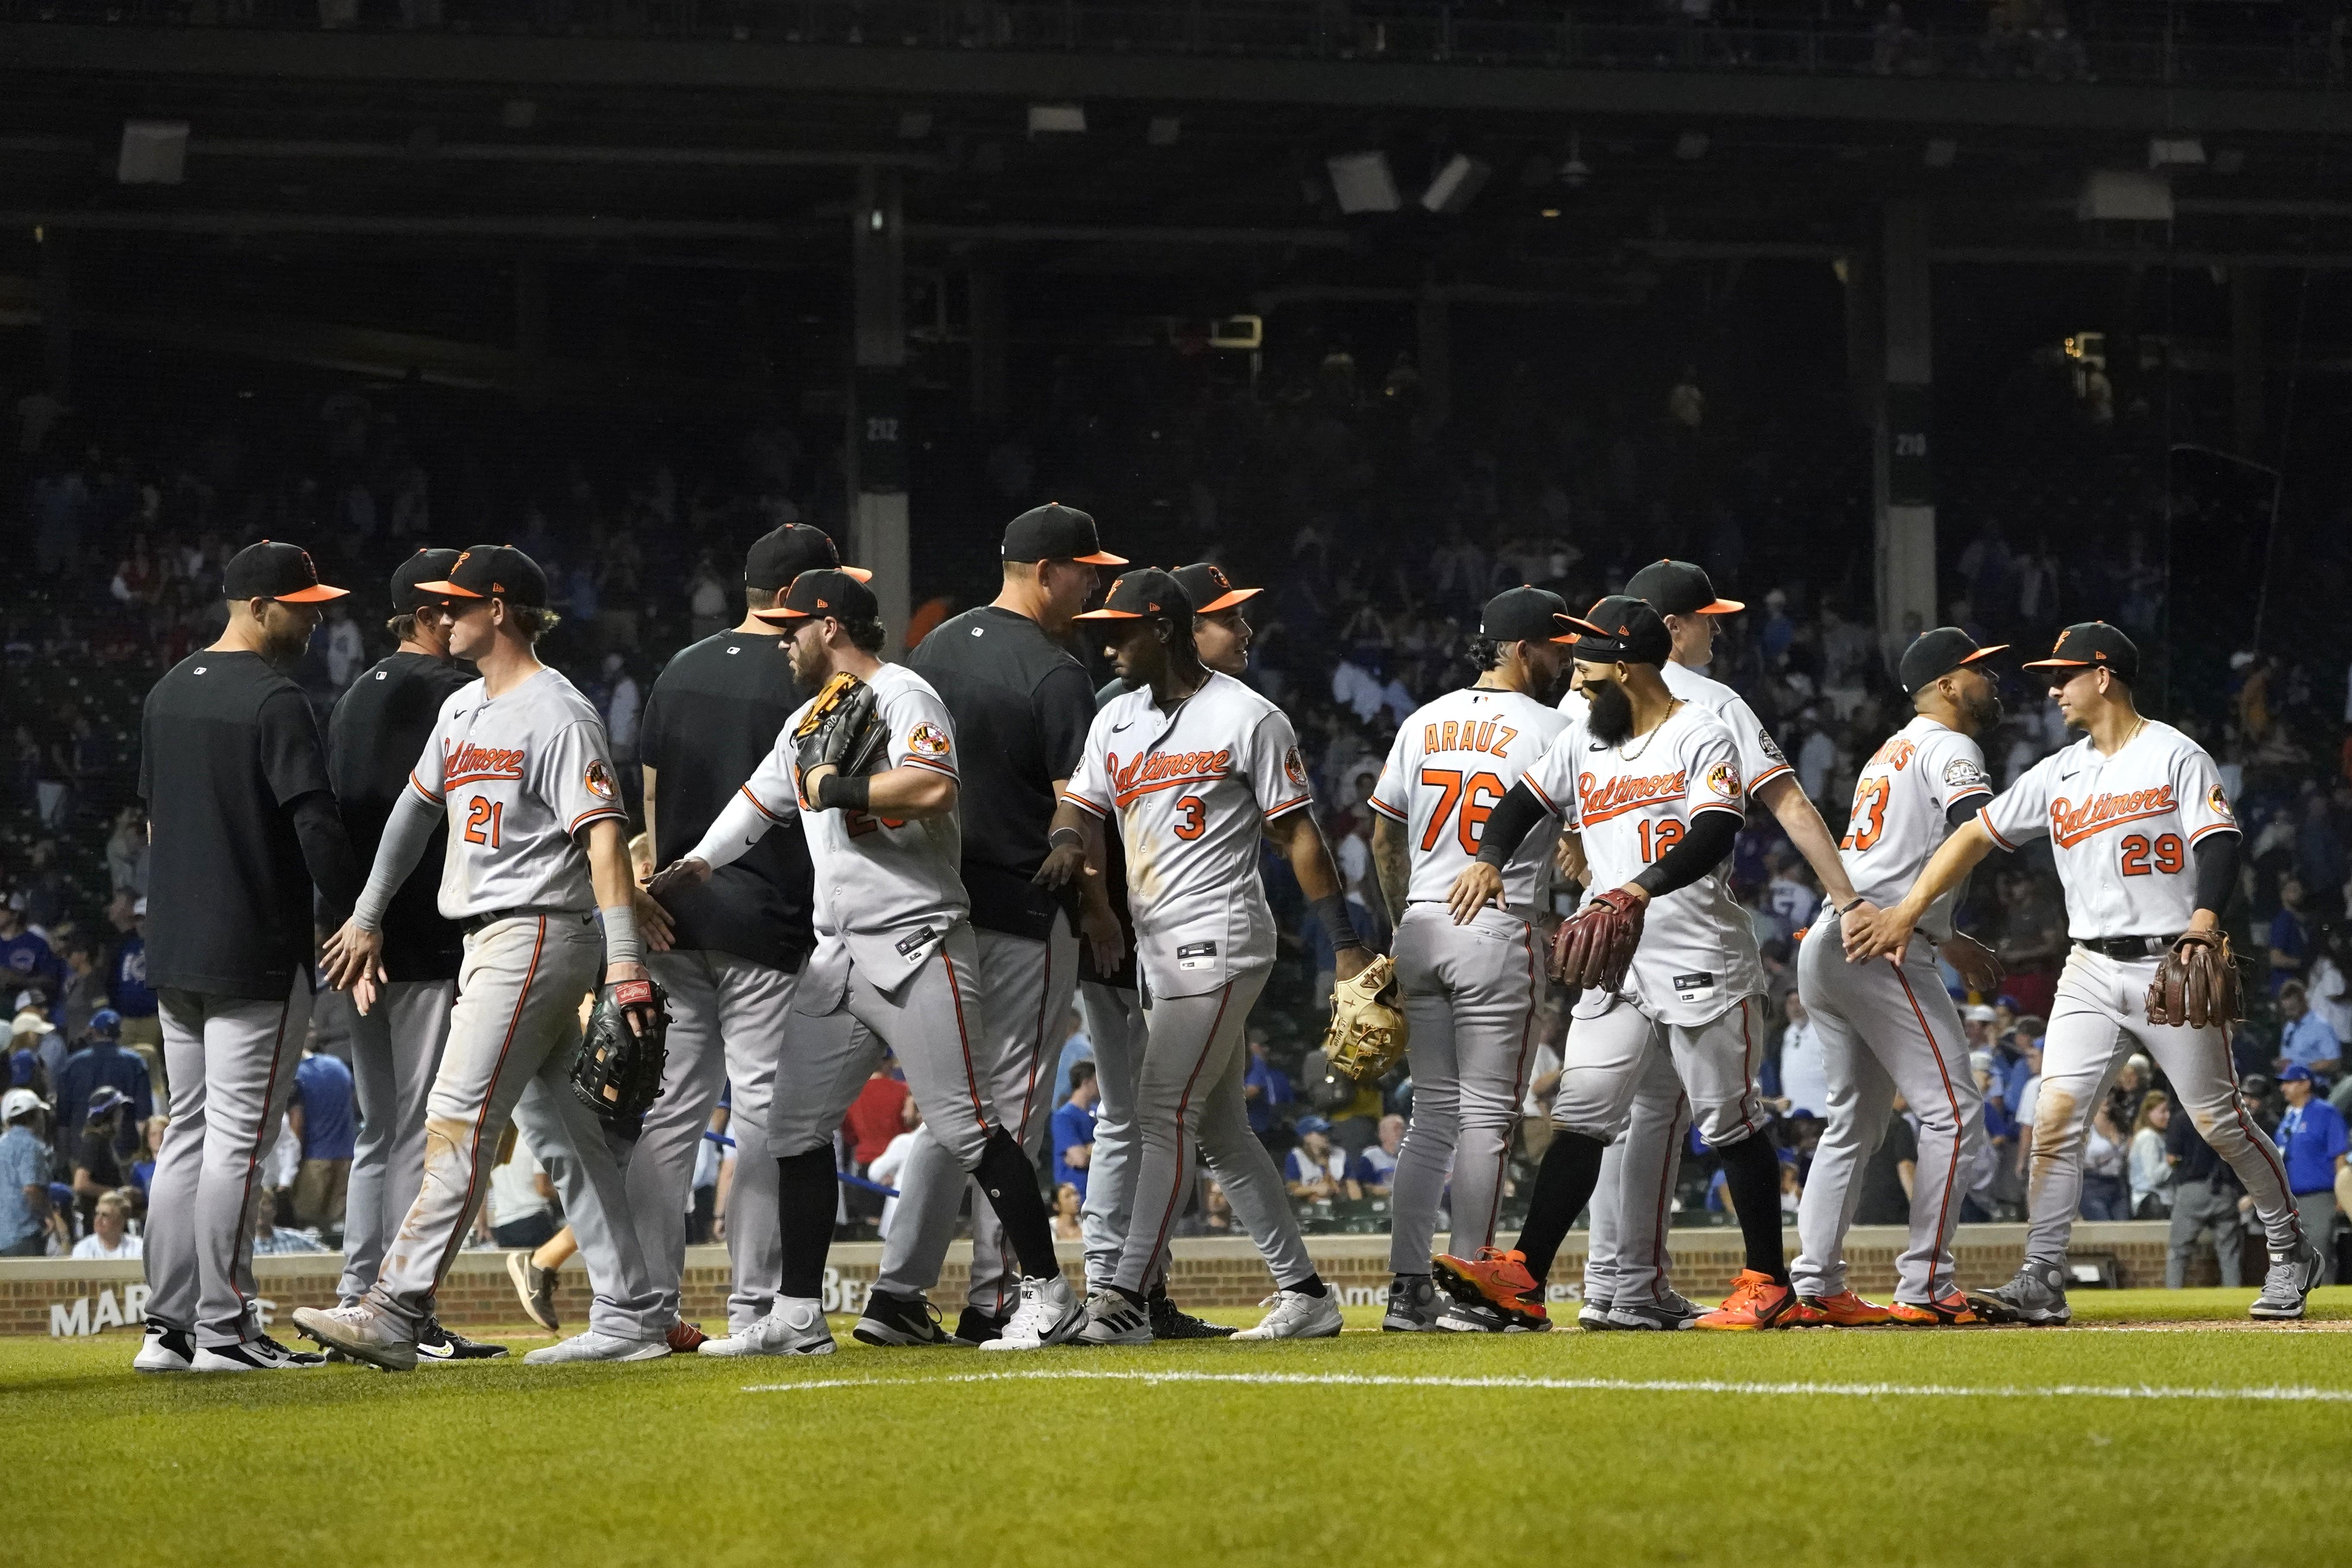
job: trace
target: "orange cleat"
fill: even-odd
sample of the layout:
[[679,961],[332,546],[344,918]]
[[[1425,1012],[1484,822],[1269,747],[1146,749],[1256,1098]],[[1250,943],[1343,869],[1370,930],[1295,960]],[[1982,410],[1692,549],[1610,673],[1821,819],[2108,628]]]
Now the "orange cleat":
[[1955,1289],[1926,1304],[1895,1301],[1889,1309],[1890,1321],[1897,1324],[1915,1327],[1967,1326],[1985,1324],[1990,1321],[1973,1309],[1965,1294]]
[[1755,1331],[1789,1326],[1798,1300],[1791,1287],[1773,1281],[1769,1276],[1753,1270],[1744,1270],[1735,1279],[1733,1289],[1721,1307],[1698,1318],[1693,1325],[1694,1329],[1735,1331]]
[[1528,1270],[1522,1252],[1483,1247],[1475,1262],[1444,1254],[1433,1258],[1433,1271],[1446,1292],[1465,1306],[1483,1306],[1500,1315],[1507,1323],[1532,1329],[1549,1329],[1550,1324],[1543,1300],[1543,1289]]
[[1801,1297],[1787,1319],[1787,1327],[1865,1327],[1889,1324],[1895,1320],[1889,1310],[1864,1300],[1849,1289],[1828,1297]]

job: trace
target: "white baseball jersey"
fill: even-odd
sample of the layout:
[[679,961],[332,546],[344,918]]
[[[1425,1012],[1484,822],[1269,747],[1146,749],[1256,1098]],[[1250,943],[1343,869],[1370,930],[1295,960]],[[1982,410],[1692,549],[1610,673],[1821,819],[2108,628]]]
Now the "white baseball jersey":
[[2003,849],[2048,834],[2065,900],[2071,938],[2091,940],[2138,935],[2171,937],[2186,929],[2196,909],[2192,845],[2210,833],[2240,831],[2215,763],[2204,749],[2175,728],[2151,719],[2113,756],[2102,756],[2087,737],[2042,761],[1979,812],[1979,818]]
[[[1840,843],[1841,858],[1858,895],[1883,908],[1899,900],[1910,890],[1929,858],[1948,835],[1948,813],[1957,803],[1990,800],[1992,790],[1981,749],[1975,740],[1926,716],[1917,716],[1881,745],[1860,771],[1850,822]],[[1927,912],[1919,926],[1933,941],[1948,941],[1952,932],[1951,910],[1958,890],[1956,887]]]
[[1243,973],[1272,965],[1276,934],[1256,860],[1265,822],[1313,804],[1308,774],[1289,721],[1274,704],[1238,679],[1212,671],[1205,685],[1170,711],[1158,709],[1148,686],[1115,698],[1097,714],[1066,798],[1101,818],[1118,815],[1127,862],[1128,892],[1139,965],[1154,996],[1204,994]]
[[[1517,691],[1474,687],[1447,693],[1415,711],[1399,730],[1369,804],[1373,809],[1408,827],[1411,870],[1408,900],[1444,902],[1455,878],[1475,859],[1491,810],[1570,723],[1566,715]],[[1524,918],[1537,910],[1549,890],[1557,820],[1541,823],[1529,834],[1503,871],[1506,905]]]
[[546,668],[493,700],[478,678],[445,700],[434,732],[411,774],[411,788],[447,814],[448,832],[437,908],[445,918],[461,920],[508,910],[587,911],[596,905],[586,854],[575,836],[599,818],[627,823],[615,782],[605,729],[592,703],[556,669]]
[[[1742,696],[1731,687],[1671,659],[1660,668],[1662,679],[1673,697],[1704,709],[1717,717],[1732,733],[1748,797],[1765,783],[1793,771],[1780,747]],[[1559,710],[1572,719],[1582,719],[1588,710],[1587,699],[1573,688],[1561,700]]]
[[[1533,793],[1581,836],[1594,890],[1613,889],[1630,881],[1679,843],[1697,813],[1717,810],[1741,817],[1746,795],[1736,738],[1720,719],[1697,704],[1684,702],[1654,731],[1616,748],[1591,738],[1584,721],[1573,721],[1524,776]],[[1727,862],[1677,891],[1650,901],[1624,992],[1660,1022],[1688,1026],[1708,1022],[1764,987],[1761,966],[1748,915],[1729,892]],[[1580,998],[1575,1016],[1593,1016],[1611,1005],[1610,994],[1594,990]]]

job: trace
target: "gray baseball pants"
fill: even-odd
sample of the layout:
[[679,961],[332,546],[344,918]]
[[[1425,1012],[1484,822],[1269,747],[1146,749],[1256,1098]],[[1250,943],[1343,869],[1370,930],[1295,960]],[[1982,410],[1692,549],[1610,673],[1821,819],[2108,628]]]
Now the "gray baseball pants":
[[1659,1057],[1665,1057],[1688,1092],[1698,1131],[1711,1146],[1720,1148],[1754,1135],[1765,1125],[1753,1079],[1761,1047],[1755,1017],[1759,998],[1750,995],[1704,1024],[1680,1025],[1655,1020],[1628,997],[1612,997],[1605,1012],[1572,1020],[1564,1050],[1562,1076],[1551,1119],[1558,1127],[1609,1142],[1624,1133],[1633,1103]]
[[1588,1248],[1583,1288],[1586,1300],[1636,1303],[1662,1301],[1670,1291],[1670,1256],[1667,1242],[1680,1161],[1691,1124],[1690,1100],[1668,1052],[1654,1053],[1642,1071],[1623,1133],[1604,1151],[1600,1176],[1589,1206]]
[[1394,956],[1409,1029],[1408,1052],[1413,1088],[1412,1114],[1393,1175],[1391,1268],[1396,1274],[1429,1274],[1438,1207],[1451,1174],[1451,1253],[1469,1258],[1493,1241],[1512,1131],[1519,1113],[1535,1043],[1533,1010],[1539,969],[1534,933],[1527,923],[1498,910],[1486,910],[1469,925],[1457,925],[1444,904],[1425,900],[1411,904],[1395,930]]
[[382,984],[368,1014],[351,1009],[352,1065],[361,1117],[348,1186],[344,1237],[344,1267],[338,1295],[344,1305],[359,1301],[374,1283],[392,1237],[416,1197],[423,1178],[426,1102],[446,1037],[456,989],[455,981],[404,981]]
[[236,1344],[261,1333],[251,1262],[252,1218],[262,1163],[274,1144],[286,1112],[312,1005],[311,977],[307,967],[297,972],[285,999],[267,1002],[166,988],[158,995],[165,1057],[173,1092],[172,1117],[151,1183],[143,1255],[150,1321],[192,1332],[198,1346],[215,1348]]
[[660,1309],[673,1323],[677,1319],[687,1230],[686,1215],[698,1155],[723,1088],[728,1090],[734,1163],[726,1199],[726,1240],[732,1275],[727,1312],[731,1333],[760,1319],[772,1306],[781,1267],[777,1209],[778,1167],[766,1142],[766,1128],[779,1057],[787,1047],[795,973],[726,952],[708,950],[648,953],[647,967],[667,994],[671,1015],[662,1093],[647,1114],[625,1173],[629,1208]]
[[572,1094],[568,1079],[580,1047],[580,1005],[603,975],[603,939],[593,914],[544,914],[501,919],[469,933],[443,1058],[428,1097],[424,1174],[417,1197],[394,1237],[367,1300],[413,1333],[429,1310],[438,1285],[461,1250],[508,1120],[515,1121],[561,1195],[593,1289],[589,1328],[628,1342],[660,1339],[668,1329],[631,1220],[623,1168],[627,1145]]
[[[1058,1085],[1052,1082],[1077,978],[1078,942],[1065,917],[1056,916],[1046,941],[973,928],[983,1019],[981,1057],[993,1103],[1034,1165],[1040,1165]],[[909,1151],[898,1182],[900,1194],[874,1286],[899,1297],[921,1296],[937,1283],[971,1178],[932,1133],[928,1120]],[[967,1300],[971,1308],[992,1318],[1005,1317],[1018,1302],[1020,1267],[1005,1245],[1001,1222],[976,1189],[971,1210],[971,1257]]]
[[1931,942],[1916,933],[1900,960],[1848,963],[1834,914],[1813,924],[1799,952],[1799,994],[1822,1037],[1828,1091],[1827,1118],[1799,1209],[1800,1254],[1791,1266],[1792,1284],[1801,1296],[1830,1297],[1848,1289],[1843,1246],[1861,1198],[1860,1173],[1883,1138],[1898,1092],[1919,1120],[1907,1246],[1898,1258],[1895,1300],[1923,1306],[1956,1289],[1951,1238],[1982,1134],[1982,1100],[1974,1081],[1962,1022],[1941,979]]

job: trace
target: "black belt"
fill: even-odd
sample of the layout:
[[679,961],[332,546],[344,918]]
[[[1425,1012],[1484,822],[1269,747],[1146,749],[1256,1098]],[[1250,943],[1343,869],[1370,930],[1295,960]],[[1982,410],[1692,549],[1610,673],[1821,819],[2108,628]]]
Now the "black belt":
[[2123,961],[2140,961],[2161,956],[2169,951],[2178,938],[2150,935],[2130,935],[2120,937],[2076,940],[2075,945],[2109,958]]
[[491,924],[513,919],[579,919],[584,921],[590,917],[584,912],[568,910],[529,908],[514,908],[488,912],[467,918],[462,923],[463,930],[469,935],[479,931]]

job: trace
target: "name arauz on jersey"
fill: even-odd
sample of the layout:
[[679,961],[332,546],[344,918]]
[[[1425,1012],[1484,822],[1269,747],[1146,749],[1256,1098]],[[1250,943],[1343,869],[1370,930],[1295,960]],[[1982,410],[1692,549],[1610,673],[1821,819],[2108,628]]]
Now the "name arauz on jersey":
[[1507,747],[1520,731],[1496,720],[1468,721],[1448,721],[1424,723],[1423,752],[1466,750],[1486,752],[1501,759],[1507,759]]

